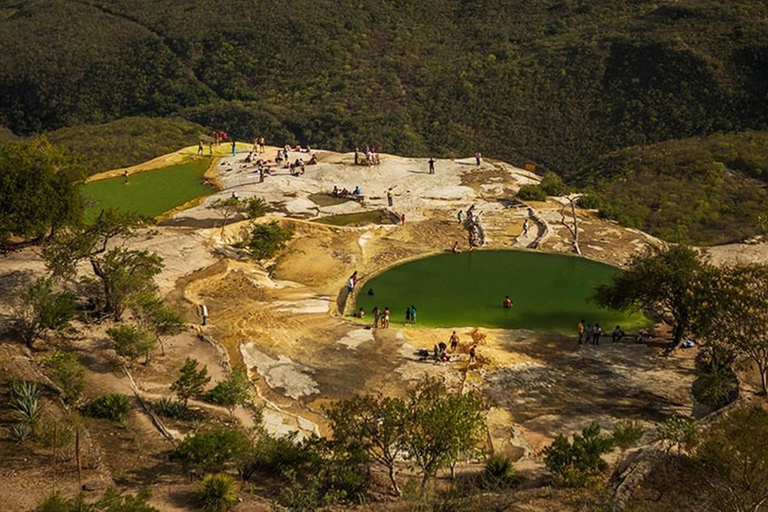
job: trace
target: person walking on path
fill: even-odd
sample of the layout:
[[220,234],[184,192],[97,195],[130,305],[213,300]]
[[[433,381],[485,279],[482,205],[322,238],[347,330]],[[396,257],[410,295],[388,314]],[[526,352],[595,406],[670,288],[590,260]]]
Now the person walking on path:
[[529,222],[527,218],[524,220],[523,227],[523,236],[527,236],[529,231]]
[[477,166],[480,166],[482,161],[482,156],[480,152],[478,151],[476,151],[474,156],[475,156]]
[[206,326],[207,325],[208,317],[208,309],[206,305],[205,304],[201,304],[199,309],[201,318],[202,320],[201,324],[202,326]]
[[430,157],[429,162],[428,160],[429,168],[429,174],[435,174],[435,161],[433,157]]

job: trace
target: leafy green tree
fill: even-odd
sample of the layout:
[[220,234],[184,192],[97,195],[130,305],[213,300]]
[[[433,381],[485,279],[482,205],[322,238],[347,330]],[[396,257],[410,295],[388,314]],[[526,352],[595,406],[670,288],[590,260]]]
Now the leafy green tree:
[[104,312],[111,313],[118,322],[131,298],[139,294],[154,291],[155,287],[153,279],[162,269],[162,259],[154,253],[117,247],[107,250],[109,241],[117,237],[129,237],[144,221],[132,213],[125,213],[111,209],[102,211],[94,223],[81,229],[68,229],[60,231],[46,246],[43,253],[49,270],[57,278],[71,278],[75,276],[78,264],[83,260],[88,260],[94,273],[101,282],[105,301]]
[[235,368],[227,378],[217,384],[214,388],[210,390],[207,396],[208,400],[212,403],[226,407],[232,415],[236,407],[245,403],[251,398],[251,383],[248,378],[246,372],[241,368]]
[[65,352],[58,349],[54,348],[51,355],[43,361],[43,365],[52,381],[63,391],[63,399],[68,405],[73,405],[81,398],[85,384],[85,368],[80,362],[79,358],[72,352]]
[[703,299],[699,316],[695,326],[696,333],[708,343],[747,358],[755,364],[761,377],[761,392],[768,395],[768,265],[753,264],[716,269],[712,269],[698,287],[697,291]]
[[610,282],[596,287],[592,298],[598,305],[622,311],[645,308],[649,309],[654,308],[671,313],[679,325],[673,341],[673,347],[678,347],[691,326],[702,300],[695,291],[702,278],[710,267],[695,249],[684,246],[670,246],[665,248],[655,248],[632,259],[628,267],[614,276]]
[[0,243],[7,243],[11,236],[27,238],[39,238],[64,226],[77,225],[81,222],[84,209],[84,201],[80,189],[84,175],[84,170],[75,160],[50,144],[45,137],[33,139],[29,144],[12,143],[0,145],[0,198]]
[[187,357],[183,366],[180,370],[180,376],[175,382],[171,384],[170,390],[176,394],[180,402],[186,407],[190,398],[203,392],[204,388],[211,380],[205,365],[198,369],[199,362],[191,357]]
[[403,434],[405,426],[409,418],[409,413],[406,402],[398,398],[378,397],[366,395],[337,402],[326,411],[333,431],[333,441],[351,452],[359,450],[364,452],[368,458],[386,468],[394,493],[399,496],[402,494],[395,477],[395,463],[404,455],[405,445]]
[[282,227],[276,220],[266,224],[262,223],[254,225],[248,240],[245,242],[245,246],[249,251],[252,257],[257,260],[263,260],[271,258],[278,252],[284,248],[286,244],[292,237],[294,233],[292,229]]
[[145,365],[149,364],[152,350],[156,347],[157,341],[151,334],[133,325],[119,324],[107,330],[107,333],[112,342],[117,353],[122,356],[128,358],[132,361],[136,360],[142,353],[145,357]]
[[583,429],[581,434],[574,434],[571,442],[564,434],[559,434],[552,443],[543,450],[546,469],[554,474],[559,485],[570,487],[582,487],[590,483],[592,479],[606,470],[608,465],[602,458],[603,454],[610,452],[614,446],[613,436],[602,434],[599,424],[593,423],[591,425]]
[[460,394],[449,392],[442,383],[432,380],[425,380],[409,393],[407,404],[409,414],[403,433],[404,444],[408,458],[416,464],[422,472],[421,491],[423,496],[429,481],[442,468],[451,466],[463,452],[474,449],[484,436],[485,430],[485,405],[481,397],[475,393]]
[[238,213],[243,212],[246,204],[235,197],[229,197],[229,198],[217,200],[211,204],[211,208],[219,211],[222,217],[220,224],[220,236],[223,237],[225,228],[228,220]]
[[183,330],[186,325],[186,321],[179,311],[174,307],[166,303],[152,290],[148,292],[138,293],[131,296],[130,304],[134,309],[138,320],[144,329],[154,334],[156,339],[160,345],[162,353],[164,354],[164,348],[163,337],[178,334]]
[[14,326],[23,341],[31,348],[36,340],[49,331],[60,332],[66,330],[74,316],[76,307],[74,297],[71,293],[65,291],[59,292],[54,292],[52,280],[45,278],[39,278],[33,283],[21,289],[14,299],[15,304],[12,315]]
[[249,219],[255,219],[261,217],[265,215],[267,211],[267,203],[260,198],[254,196],[246,200],[245,205],[245,212]]

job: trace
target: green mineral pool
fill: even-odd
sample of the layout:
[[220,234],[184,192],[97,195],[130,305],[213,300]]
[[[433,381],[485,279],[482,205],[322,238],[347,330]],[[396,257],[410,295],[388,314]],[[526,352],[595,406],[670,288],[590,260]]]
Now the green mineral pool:
[[212,194],[216,190],[205,184],[203,176],[211,161],[208,157],[195,159],[187,163],[129,175],[127,185],[123,176],[95,181],[86,184],[84,194],[95,203],[86,212],[86,220],[93,220],[102,209],[112,207],[128,211],[133,211],[149,217],[156,217],[193,199]]
[[[580,319],[590,323],[598,322],[606,333],[619,324],[626,332],[647,326],[652,322],[641,313],[624,313],[601,308],[587,300],[595,286],[608,281],[619,270],[612,266],[577,257],[520,251],[475,251],[458,254],[447,253],[410,262],[397,266],[361,284],[357,292],[357,307],[363,307],[369,319],[373,307],[389,307],[392,312],[391,323],[404,324],[406,307],[413,305],[417,308],[417,325],[429,327],[493,327],[511,329],[525,329],[573,334]],[[508,294],[515,304],[511,309],[503,308],[504,299]]]

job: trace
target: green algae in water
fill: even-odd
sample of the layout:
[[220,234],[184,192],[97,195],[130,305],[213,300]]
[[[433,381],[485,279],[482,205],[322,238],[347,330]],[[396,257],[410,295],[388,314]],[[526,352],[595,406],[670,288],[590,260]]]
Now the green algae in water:
[[[518,251],[475,251],[458,254],[448,253],[401,264],[362,284],[358,290],[357,307],[364,307],[370,321],[370,311],[377,304],[381,310],[388,305],[392,312],[391,323],[404,324],[406,306],[416,305],[418,325],[429,327],[460,327],[469,326],[532,330],[573,334],[579,321],[583,319],[588,323],[598,322],[607,334],[617,324],[627,331],[650,325],[650,320],[640,313],[629,314],[600,308],[587,300],[596,285],[607,282],[619,270],[612,266],[576,257]],[[507,294],[515,301],[513,309],[504,309],[502,303]],[[366,294],[369,288],[374,290],[373,297]]]
[[84,186],[85,196],[96,203],[86,211],[86,221],[94,220],[103,208],[113,207],[126,211],[133,211],[149,217],[155,217],[193,199],[214,193],[216,189],[204,184],[203,176],[211,161],[208,157],[196,159],[187,163],[129,175],[127,185],[123,176],[90,182]]

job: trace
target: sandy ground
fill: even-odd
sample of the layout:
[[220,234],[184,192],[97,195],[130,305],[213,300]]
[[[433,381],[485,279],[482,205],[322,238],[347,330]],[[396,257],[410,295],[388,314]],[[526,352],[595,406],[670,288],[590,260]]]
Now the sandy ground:
[[[539,333],[458,327],[461,344],[451,363],[443,364],[420,360],[415,351],[449,339],[451,329],[397,328],[376,330],[348,316],[350,299],[344,294],[346,278],[356,269],[364,280],[399,262],[448,250],[456,239],[467,250],[466,234],[456,220],[456,213],[474,204],[484,222],[488,248],[532,247],[551,252],[571,252],[569,234],[561,224],[561,203],[554,199],[525,205],[513,200],[518,187],[539,180],[535,175],[502,162],[488,161],[477,167],[473,159],[436,161],[436,175],[427,174],[427,161],[382,154],[380,166],[354,166],[353,155],[318,151],[319,162],[297,178],[280,168],[262,183],[242,154],[221,158],[210,171],[223,190],[189,209],[177,213],[166,223],[121,243],[158,252],[167,265],[157,280],[163,294],[181,304],[190,324],[188,331],[167,341],[165,355],[157,355],[150,368],[132,367],[139,394],[151,401],[165,395],[185,357],[192,355],[207,365],[215,380],[221,379],[232,365],[245,365],[255,385],[255,404],[263,406],[266,427],[277,434],[297,431],[301,435],[328,432],[323,408],[334,400],[360,393],[401,394],[426,374],[441,377],[449,387],[478,389],[492,402],[487,450],[510,454],[526,471],[541,471],[540,451],[557,433],[575,431],[595,421],[608,428],[623,418],[641,421],[652,435],[653,425],[671,414],[689,414],[694,410],[690,395],[695,349],[667,358],[660,354],[669,332],[659,326],[650,345],[606,341],[598,347],[579,347],[573,338]],[[98,423],[90,427],[96,448],[109,456],[90,471],[87,478],[130,488],[153,487],[153,503],[164,511],[185,510],[194,489],[185,478],[165,475],[170,442],[161,437],[146,415],[135,411],[124,431],[113,432]],[[230,197],[235,190],[243,198],[257,196],[268,202],[273,212],[259,223],[275,219],[290,225],[297,234],[277,260],[260,265],[223,254],[235,255],[227,243],[238,239],[247,222],[237,222],[220,229],[220,213],[209,207],[216,199]],[[621,265],[655,239],[597,218],[594,212],[579,211],[581,247],[586,257]],[[89,368],[89,393],[113,391],[136,395],[126,375],[116,370],[102,327],[82,328],[79,335],[66,342]],[[24,510],[40,500],[47,488],[32,492],[22,483],[46,480],[40,457],[29,453],[27,466],[14,458],[0,474],[0,501],[12,499],[2,510]],[[0,296],[7,298],[16,286],[43,272],[42,260],[30,249],[0,259]],[[333,227],[310,222],[318,217],[382,209],[407,218],[404,226]],[[712,247],[713,262],[766,261],[767,245]],[[6,338],[0,362],[20,379],[33,372],[33,367],[14,364],[14,359],[40,359],[51,346],[43,343],[41,354],[30,354]],[[362,188],[365,200],[323,206],[332,187]],[[204,303],[210,310],[210,325],[201,328],[195,306]],[[266,510],[265,503],[250,498],[236,510]],[[76,486],[71,470],[58,486],[72,492]],[[180,438],[189,431],[189,426],[169,424],[170,432]],[[470,364],[467,352],[471,344],[478,343],[478,361]],[[249,411],[237,410],[236,418],[247,426],[251,421]],[[394,187],[394,207],[386,206],[386,188]],[[0,301],[0,320],[8,320],[8,301]],[[168,165],[169,158],[131,171]],[[524,219],[532,225],[527,235],[521,234]],[[266,157],[273,157],[277,148],[267,148]]]

